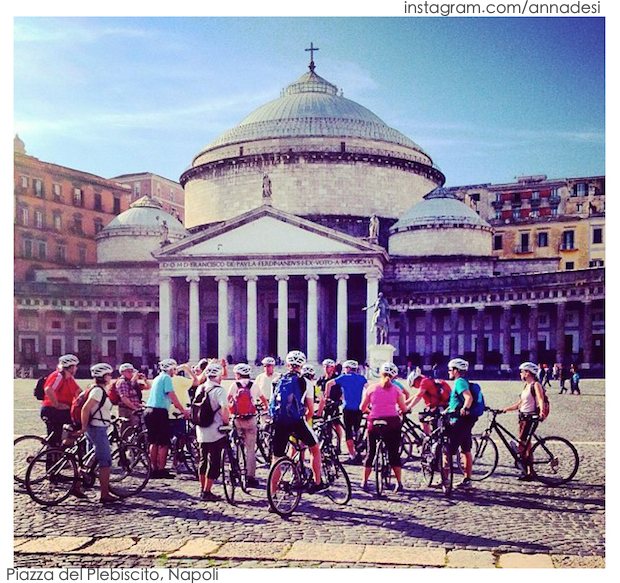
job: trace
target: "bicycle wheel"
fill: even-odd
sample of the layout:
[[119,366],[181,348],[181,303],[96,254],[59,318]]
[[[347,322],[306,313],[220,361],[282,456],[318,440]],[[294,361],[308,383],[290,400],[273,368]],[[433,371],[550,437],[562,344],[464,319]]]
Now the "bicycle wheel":
[[344,505],[348,503],[351,497],[351,485],[349,477],[345,469],[336,457],[328,457],[322,456],[322,472],[323,478],[328,485],[326,492],[327,496],[335,503],[339,505]]
[[248,493],[247,482],[247,465],[245,452],[244,448],[241,443],[237,443],[235,447],[235,451],[237,462],[238,474],[237,478],[238,484],[244,492]]
[[269,428],[262,428],[264,429],[259,429],[257,437],[257,454],[260,453],[260,456],[264,462],[269,464],[271,460],[271,432]]
[[[478,436],[472,437],[472,470],[471,479],[474,481],[481,481],[491,476],[494,472],[498,464],[499,454],[497,446],[490,436]],[[461,455],[456,456],[459,469],[463,474]]]
[[429,487],[432,485],[434,474],[434,464],[433,445],[430,439],[426,438],[422,445],[420,460],[420,465],[424,483]]
[[449,444],[445,442],[439,450],[440,459],[437,461],[440,469],[441,483],[442,491],[446,497],[451,497],[453,486],[453,470],[452,457]]
[[384,478],[385,477],[384,464],[385,459],[384,452],[384,444],[382,440],[378,440],[377,447],[376,456],[374,462],[375,477],[376,489],[376,493],[378,497],[382,496],[386,486]]
[[401,463],[405,463],[412,460],[413,443],[411,436],[408,431],[403,431],[401,435],[399,454],[401,458]]
[[151,472],[151,466],[149,458],[145,451],[134,445],[121,444],[111,455],[110,479],[109,488],[111,493],[119,497],[124,498],[138,494],[144,489],[150,478]]
[[301,498],[302,482],[299,470],[296,464],[290,459],[286,457],[281,457],[275,462],[270,471],[267,482],[267,496],[270,507],[279,515],[285,517],[290,515],[297,507]]
[[24,484],[27,469],[34,457],[44,449],[47,445],[46,440],[40,436],[32,435],[23,435],[14,440],[14,480],[20,484]]
[[181,452],[183,460],[183,464],[189,473],[198,478],[199,456],[199,448],[195,436],[188,435]]
[[413,461],[417,461],[421,459],[422,446],[425,434],[419,430],[410,430],[407,432],[410,437],[411,441],[411,446],[410,459]]
[[579,465],[579,456],[575,447],[567,440],[561,437],[552,436],[540,439],[533,447],[531,452],[532,460],[532,470],[537,480],[547,485],[556,486],[563,484],[571,480],[577,472]]
[[145,451],[148,452],[149,445],[148,440],[148,434],[146,430],[141,430],[138,428],[131,426],[125,429],[121,435],[121,440],[127,444],[132,445],[139,447]]
[[73,489],[77,486],[79,481],[77,464],[74,457],[59,448],[50,448],[42,451],[33,458],[26,472],[25,481],[27,492],[34,501],[42,505],[51,506],[59,504],[69,497]]
[[223,452],[222,465],[222,481],[225,497],[229,504],[234,505],[235,492],[237,483],[236,471],[235,466],[235,462],[232,457],[232,450],[227,445]]

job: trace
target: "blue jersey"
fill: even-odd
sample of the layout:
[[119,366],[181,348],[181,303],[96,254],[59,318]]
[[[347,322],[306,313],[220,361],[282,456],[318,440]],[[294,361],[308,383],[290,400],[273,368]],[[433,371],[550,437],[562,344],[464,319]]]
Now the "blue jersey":
[[362,398],[363,389],[367,382],[365,377],[357,373],[343,373],[335,379],[336,383],[341,386],[344,400],[344,409],[351,410],[359,410]]

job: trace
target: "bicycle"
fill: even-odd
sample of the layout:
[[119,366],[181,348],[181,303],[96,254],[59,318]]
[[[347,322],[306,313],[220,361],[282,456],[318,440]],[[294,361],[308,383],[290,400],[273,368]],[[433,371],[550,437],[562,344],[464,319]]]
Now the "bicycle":
[[222,480],[225,497],[229,504],[235,505],[235,491],[237,487],[241,488],[244,493],[249,494],[249,490],[247,484],[247,470],[245,454],[245,447],[243,439],[237,430],[233,421],[230,425],[219,426],[220,431],[228,432],[228,438],[223,452],[222,465]]
[[271,462],[272,452],[271,439],[272,441],[272,421],[268,415],[266,410],[260,402],[256,404],[257,412],[257,422],[258,427],[257,432],[257,459],[259,454],[263,461],[268,464]]
[[373,428],[379,429],[379,434],[377,442],[376,453],[373,466],[374,464],[376,492],[377,497],[382,497],[385,490],[392,489],[391,483],[392,479],[392,472],[389,460],[388,451],[384,440],[383,429],[388,423],[384,420],[381,419],[373,421]]
[[[267,481],[267,495],[269,504],[273,511],[283,517],[289,516],[298,507],[303,492],[308,492],[313,482],[313,474],[304,462],[303,447],[295,446],[295,451],[292,457],[280,457],[271,467]],[[331,501],[339,505],[344,505],[348,503],[351,497],[351,484],[348,474],[330,448],[321,455],[321,473],[327,487],[324,491]]]
[[188,419],[182,419],[183,415],[175,412],[173,415],[176,419],[180,419],[184,420],[182,433],[172,436],[171,442],[168,454],[169,459],[171,459],[173,467],[178,471],[178,468],[184,466],[188,473],[192,474],[194,477],[198,477],[198,470],[200,454],[195,432],[193,424]]
[[[578,452],[572,443],[564,438],[556,436],[539,437],[535,432],[538,424],[536,420],[528,440],[528,445],[534,441],[530,455],[532,462],[532,472],[535,479],[544,484],[551,486],[558,486],[571,480],[577,472],[580,462]],[[491,476],[497,468],[499,456],[498,447],[491,437],[491,431],[495,431],[513,459],[516,467],[524,470],[518,446],[518,438],[505,427],[497,421],[497,415],[504,414],[502,410],[486,407],[485,411],[491,413],[491,420],[487,428],[480,434],[473,436],[472,447],[473,466],[472,471],[472,480],[481,481]]]
[[[25,482],[27,492],[34,501],[41,505],[52,506],[59,504],[65,500],[82,485],[87,488],[95,484],[98,466],[94,448],[87,439],[86,435],[81,435],[71,445],[67,444],[65,448],[47,448],[37,454],[32,460],[26,472]],[[151,467],[148,455],[142,450],[135,446],[127,444],[119,440],[117,448],[112,452],[109,489],[111,493],[123,499],[139,493],[144,489],[150,478]],[[71,432],[74,427],[65,424],[64,429]]]
[[401,433],[401,438],[400,455],[404,457],[403,463],[410,461],[418,461],[421,456],[421,452],[423,441],[426,435],[422,427],[411,419],[405,414],[403,417]]
[[148,435],[144,421],[144,407],[133,412],[138,421],[137,425],[130,426],[125,428],[120,437],[126,442],[138,446],[148,453],[149,446]]
[[425,436],[423,440],[420,459],[421,470],[425,482],[428,487],[432,486],[435,472],[439,472],[443,494],[447,497],[451,497],[453,488],[453,468],[452,457],[448,432],[448,419],[456,414],[449,412],[428,412],[423,421],[432,424],[431,434]]

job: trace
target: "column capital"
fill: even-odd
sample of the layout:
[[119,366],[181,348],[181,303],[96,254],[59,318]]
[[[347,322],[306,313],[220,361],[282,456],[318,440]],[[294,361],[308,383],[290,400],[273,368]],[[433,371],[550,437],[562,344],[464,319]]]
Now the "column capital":
[[251,282],[249,281],[255,282],[258,280],[258,276],[256,275],[247,275],[242,279],[247,282]]
[[173,279],[171,276],[163,276],[159,278],[159,282],[162,283],[171,283]]
[[278,281],[287,281],[289,280],[289,276],[287,275],[277,274],[279,275],[274,276],[277,282]]
[[217,283],[218,281],[218,283],[222,281],[224,282],[228,282],[229,281],[229,277],[225,275],[219,275],[221,276],[217,276],[214,278]]
[[380,280],[381,278],[380,274],[377,272],[371,272],[364,274],[365,279],[369,280],[373,279],[376,280]]
[[304,276],[305,281],[306,280],[309,281],[313,280],[314,281],[318,281],[319,277],[319,275],[315,274],[308,274]]
[[349,279],[349,275],[344,273],[338,273],[340,274],[335,274],[334,277],[337,280],[345,280]]
[[185,279],[187,283],[195,282],[199,282],[200,280],[200,276],[196,275],[188,275]]

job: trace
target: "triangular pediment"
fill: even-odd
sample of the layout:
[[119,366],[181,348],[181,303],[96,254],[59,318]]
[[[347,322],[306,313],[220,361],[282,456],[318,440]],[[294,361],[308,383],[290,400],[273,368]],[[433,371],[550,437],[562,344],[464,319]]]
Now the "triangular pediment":
[[268,206],[263,206],[225,223],[194,234],[164,248],[157,254],[157,258],[206,257],[229,255],[240,256],[267,255],[336,254],[352,254],[384,253],[383,248],[322,226],[307,220],[272,208]]

